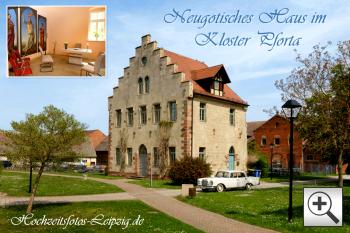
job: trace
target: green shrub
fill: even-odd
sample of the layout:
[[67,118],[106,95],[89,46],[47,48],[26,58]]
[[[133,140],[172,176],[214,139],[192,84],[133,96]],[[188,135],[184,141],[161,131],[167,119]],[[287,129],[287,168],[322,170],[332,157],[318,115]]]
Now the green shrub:
[[193,158],[189,156],[185,156],[180,160],[175,162],[175,163],[170,169],[168,175],[171,180],[176,184],[192,184],[196,185],[197,183],[197,179],[200,178],[210,176],[212,172],[211,169],[210,164],[206,163],[206,161],[197,157],[198,158]]
[[267,177],[268,175],[269,169],[269,165],[267,159],[265,155],[261,153],[255,153],[254,156],[255,159],[250,160],[247,165],[249,169],[256,169],[261,170],[261,177]]

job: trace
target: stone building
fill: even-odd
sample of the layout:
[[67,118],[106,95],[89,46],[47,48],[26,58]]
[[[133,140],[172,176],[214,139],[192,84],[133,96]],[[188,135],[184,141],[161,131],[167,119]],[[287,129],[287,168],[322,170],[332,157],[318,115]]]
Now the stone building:
[[136,47],[135,56],[129,59],[129,66],[124,69],[124,75],[119,78],[118,86],[113,89],[113,95],[108,98],[109,110],[109,132],[110,136],[109,161],[109,173],[114,174],[119,173],[122,162],[120,143],[121,138],[126,139],[127,149],[125,156],[125,172],[130,175],[145,176],[158,173],[159,161],[158,147],[159,143],[159,122],[164,121],[173,122],[168,152],[170,164],[186,155],[203,158],[210,163],[214,172],[220,169],[246,169],[247,155],[246,117],[247,103],[226,85],[231,82],[223,65],[209,67],[204,63],[158,47],[156,41],[151,41],[150,34],[142,37],[141,46]]

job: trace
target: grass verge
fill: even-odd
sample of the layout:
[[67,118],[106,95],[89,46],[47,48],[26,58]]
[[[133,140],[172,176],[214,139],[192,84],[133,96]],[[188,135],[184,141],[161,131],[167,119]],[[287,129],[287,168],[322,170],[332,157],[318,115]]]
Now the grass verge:
[[[111,193],[122,192],[124,191],[114,185],[102,183],[97,181],[89,180],[85,180],[80,178],[76,178],[55,176],[49,176],[44,173],[40,180],[39,187],[37,192],[37,196],[56,196],[79,195]],[[0,175],[0,192],[6,193],[10,196],[29,196],[28,190],[29,180],[29,173],[24,173],[4,171]],[[33,184],[35,179],[35,175],[33,173]]]
[[199,193],[194,199],[182,198],[178,197],[181,200],[192,205],[244,222],[260,226],[277,230],[283,232],[350,232],[350,216],[348,212],[350,208],[350,187],[344,187],[343,192],[343,227],[303,227],[303,187],[314,187],[316,186],[304,185],[295,186],[293,193],[293,223],[288,223],[288,188],[277,188],[246,191],[237,190],[220,193],[213,192]]
[[[19,217],[25,214],[26,206],[15,206],[5,209],[0,209],[0,228],[2,233],[20,233],[24,232],[29,233],[35,233],[50,232],[54,233],[65,232],[97,232],[101,233],[108,232],[191,232],[200,232],[200,231],[150,207],[139,201],[115,201],[111,202],[93,202],[61,204],[35,205],[33,213],[33,218],[37,219],[45,217],[46,219],[55,218],[77,219],[81,220],[79,225],[69,225],[65,230],[63,225],[46,226],[40,225],[35,225],[27,226],[23,224],[15,226],[11,224],[11,219],[15,221],[14,217]],[[120,219],[125,219],[123,225],[111,225],[113,226],[96,224],[92,225],[88,222],[98,216],[102,219],[106,221],[111,218]],[[141,225],[132,225],[133,221],[139,217],[144,220]],[[131,219],[127,228],[126,226],[127,219]],[[142,222],[139,219],[138,223]],[[84,218],[86,220],[84,225]]]

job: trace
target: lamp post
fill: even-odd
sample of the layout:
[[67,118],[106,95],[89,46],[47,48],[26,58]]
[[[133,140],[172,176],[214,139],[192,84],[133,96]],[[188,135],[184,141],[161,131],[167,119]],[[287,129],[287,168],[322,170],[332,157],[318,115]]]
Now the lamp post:
[[286,117],[289,118],[290,122],[290,143],[289,164],[289,171],[290,175],[289,180],[289,199],[288,218],[288,222],[292,222],[293,213],[292,206],[292,200],[293,180],[293,136],[294,138],[293,131],[293,124],[294,118],[296,118],[302,106],[295,100],[288,100],[282,107],[283,112]]
[[273,151],[274,144],[272,143],[270,143],[270,178],[272,181],[272,171],[273,173],[272,169],[272,165]]

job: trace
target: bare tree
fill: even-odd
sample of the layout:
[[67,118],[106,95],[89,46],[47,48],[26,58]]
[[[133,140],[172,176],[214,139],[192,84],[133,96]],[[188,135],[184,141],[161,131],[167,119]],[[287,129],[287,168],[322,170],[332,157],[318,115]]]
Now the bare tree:
[[171,122],[165,121],[161,121],[159,124],[159,147],[160,167],[160,175],[159,173],[160,178],[164,178],[167,174],[168,170],[168,156],[169,140],[171,136],[171,130],[173,123]]
[[120,137],[119,142],[121,157],[120,174],[123,175],[124,175],[125,171],[126,153],[127,149],[128,133],[126,129],[125,128],[121,130],[120,131]]

